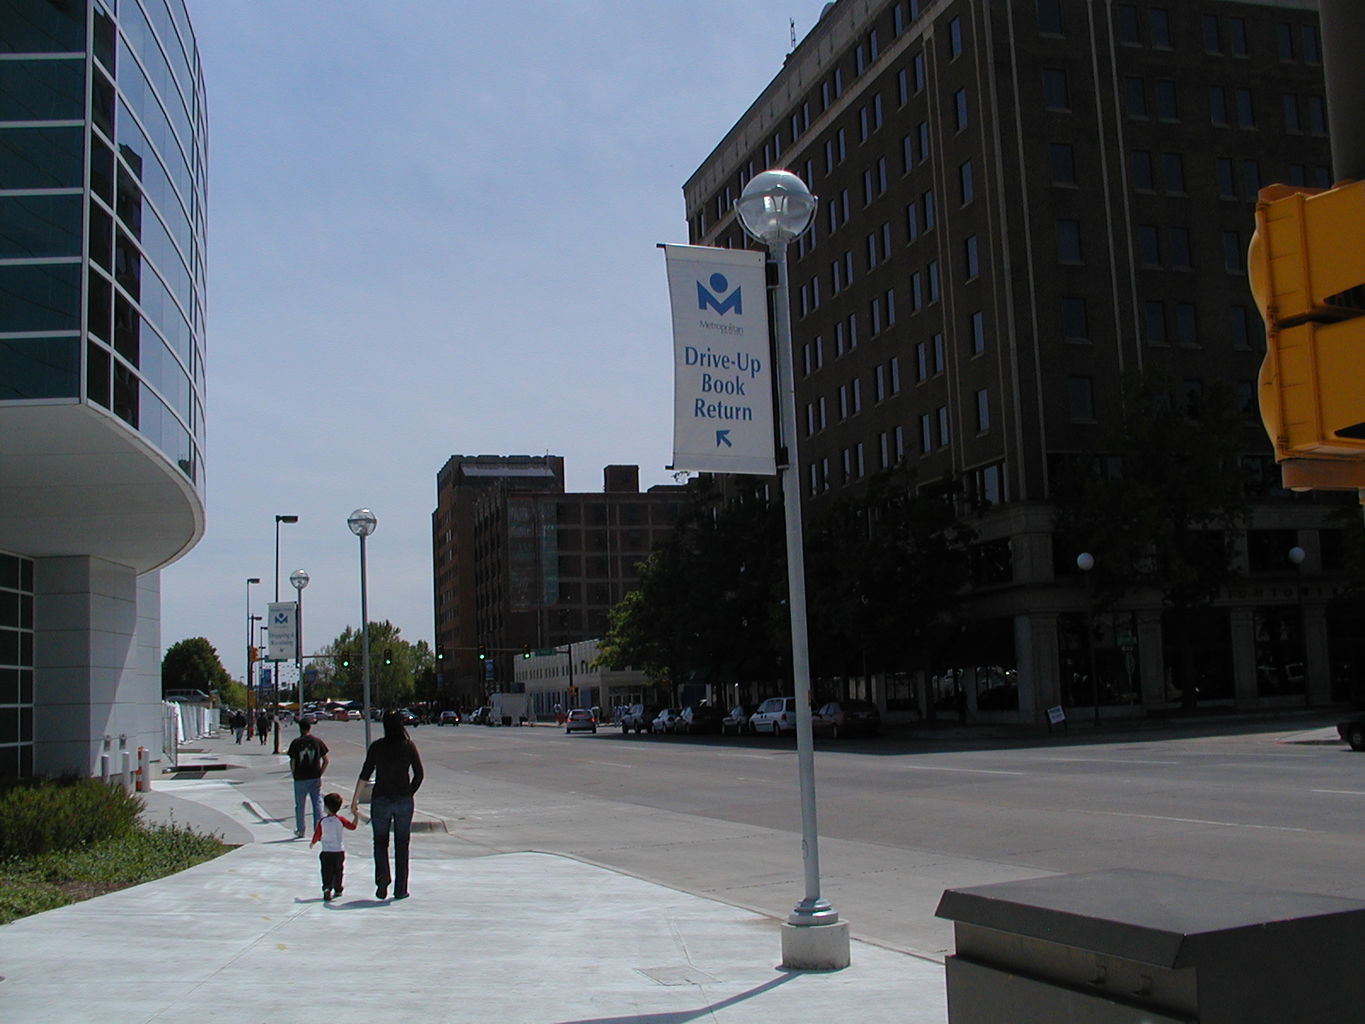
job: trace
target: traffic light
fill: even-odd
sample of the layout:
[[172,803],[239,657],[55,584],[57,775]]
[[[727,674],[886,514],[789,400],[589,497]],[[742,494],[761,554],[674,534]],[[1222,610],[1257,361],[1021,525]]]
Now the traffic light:
[[524,659],[528,659],[532,656],[528,645],[523,645],[521,656]]
[[343,651],[341,657],[341,664],[343,668],[348,668],[351,663],[350,651]]
[[1260,190],[1256,211],[1256,227],[1247,257],[1252,292],[1267,329],[1267,349],[1258,380],[1260,413],[1279,462],[1285,463],[1285,486],[1295,486],[1293,475],[1308,466],[1308,475],[1299,477],[1301,486],[1354,487],[1365,485],[1365,324],[1365,202],[1365,182],[1351,182],[1325,191],[1276,184]]
[[386,666],[392,664],[392,653],[391,649],[385,648],[383,655],[383,661]]
[[259,653],[258,649],[254,644],[249,647],[249,663],[253,664],[259,659]]
[[478,648],[478,659],[481,661],[486,661],[488,656],[488,650],[486,644],[480,644]]
[[445,657],[444,648],[438,645],[435,652],[435,660],[438,662],[443,661]]

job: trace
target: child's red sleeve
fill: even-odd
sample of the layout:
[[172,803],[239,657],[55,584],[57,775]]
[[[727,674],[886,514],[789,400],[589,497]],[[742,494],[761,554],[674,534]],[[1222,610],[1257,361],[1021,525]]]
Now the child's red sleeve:
[[321,823],[320,819],[316,824],[311,842],[314,843],[321,841],[322,835]]
[[348,820],[338,815],[338,819],[340,820],[344,827],[350,830],[353,830],[357,828],[357,822]]

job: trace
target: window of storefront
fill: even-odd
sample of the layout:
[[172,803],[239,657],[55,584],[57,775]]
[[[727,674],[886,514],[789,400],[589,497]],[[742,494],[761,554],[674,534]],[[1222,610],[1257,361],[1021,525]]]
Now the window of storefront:
[[1164,675],[1167,700],[1183,701],[1186,687],[1192,687],[1195,702],[1230,700],[1234,697],[1234,677],[1229,610],[1221,608],[1201,608],[1164,612],[1162,618],[1163,654]]
[[1306,693],[1306,668],[1302,611],[1298,606],[1264,606],[1255,608],[1254,619],[1257,689],[1258,696],[1266,697]]
[[33,628],[33,561],[0,552],[0,778],[30,776],[33,768],[34,639]]
[[1089,618],[1084,612],[1058,615],[1058,634],[1061,680],[1061,702],[1064,707],[1094,706],[1096,692],[1094,679],[1098,679],[1098,697],[1100,705],[1127,705],[1140,703],[1141,696],[1136,614],[1131,612],[1097,613],[1093,618],[1095,674],[1092,678],[1087,629]]

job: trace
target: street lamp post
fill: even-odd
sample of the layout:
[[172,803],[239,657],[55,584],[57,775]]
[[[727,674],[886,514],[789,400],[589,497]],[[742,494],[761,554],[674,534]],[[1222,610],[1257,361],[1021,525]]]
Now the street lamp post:
[[818,202],[798,176],[786,170],[767,170],[755,176],[744,188],[735,208],[746,231],[766,246],[778,273],[773,298],[781,450],[778,457],[780,483],[784,502],[792,656],[797,722],[797,746],[801,804],[805,896],[790,914],[782,929],[783,965],[794,969],[838,969],[850,964],[848,924],[821,895],[816,810],[810,679],[796,406],[793,369],[787,251],[790,242],[807,229]]
[[[280,555],[280,524],[296,524],[300,518],[296,515],[278,515],[274,515],[275,523],[275,563],[274,586],[274,599],[277,604],[280,598],[279,567]],[[278,719],[279,707],[279,661],[275,660],[272,675],[272,690],[274,697],[274,753],[278,755],[280,751],[280,728]]]
[[246,578],[246,607],[247,623],[246,646],[246,668],[244,679],[247,689],[247,704],[246,711],[248,722],[247,728],[249,740],[254,724],[252,713],[252,671],[255,663],[252,655],[254,638],[253,633],[253,622],[250,606],[250,587],[261,582],[259,577]]
[[1098,727],[1100,723],[1100,691],[1096,665],[1096,658],[1094,640],[1094,609],[1091,573],[1095,564],[1094,556],[1088,552],[1083,552],[1076,557],[1076,565],[1084,575],[1086,591],[1087,623],[1087,640],[1090,668],[1094,725]]
[[[1294,566],[1296,573],[1301,569],[1306,557],[1306,552],[1302,547],[1295,545],[1288,550],[1286,556],[1288,561]],[[1294,589],[1295,602],[1297,606],[1300,623],[1303,619],[1303,597],[1299,579],[1296,578]],[[1305,673],[1304,690],[1305,707],[1312,707],[1312,685]]]
[[359,538],[360,552],[360,585],[362,628],[362,701],[366,750],[368,751],[371,739],[371,725],[370,694],[371,690],[368,624],[366,561],[366,539],[377,527],[377,519],[368,508],[358,508],[348,517],[347,524],[351,531]]
[[296,667],[297,671],[296,696],[299,719],[303,717],[304,685],[302,658],[302,634],[303,622],[302,601],[303,591],[310,581],[310,576],[305,570],[299,569],[290,574],[289,581],[296,591],[296,613],[295,620],[296,642]]

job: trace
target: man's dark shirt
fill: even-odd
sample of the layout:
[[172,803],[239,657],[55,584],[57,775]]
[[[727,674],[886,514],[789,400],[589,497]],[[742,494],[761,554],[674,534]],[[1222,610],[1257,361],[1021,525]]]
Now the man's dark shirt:
[[[297,780],[319,779],[322,775],[323,760],[328,752],[327,745],[309,733],[298,737],[291,742],[287,752],[289,759],[293,778]],[[316,749],[316,757],[300,759],[300,754],[308,746]]]

